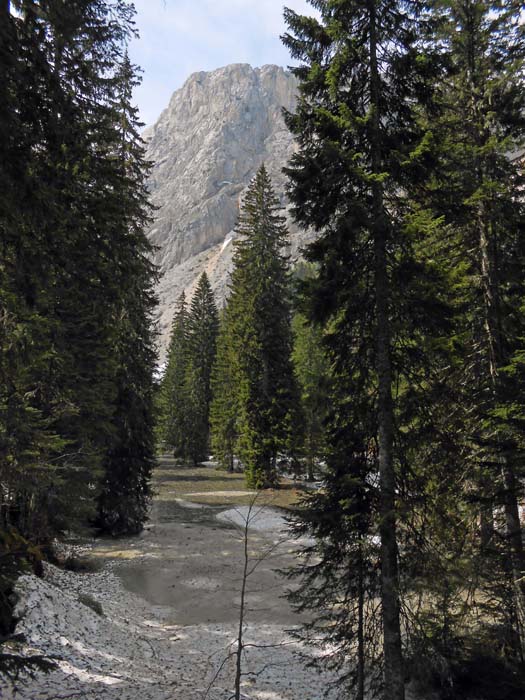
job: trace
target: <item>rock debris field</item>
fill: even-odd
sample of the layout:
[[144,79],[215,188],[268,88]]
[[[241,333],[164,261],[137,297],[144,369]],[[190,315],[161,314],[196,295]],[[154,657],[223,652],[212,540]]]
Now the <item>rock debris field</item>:
[[[18,580],[17,631],[27,638],[27,652],[47,655],[56,660],[57,668],[48,674],[38,673],[34,678],[23,676],[15,682],[0,678],[0,699],[19,700],[228,700],[233,694],[235,660],[227,655],[235,650],[243,558],[242,528],[250,514],[249,551],[252,562],[262,559],[248,584],[242,688],[244,700],[319,700],[324,697],[333,676],[308,667],[309,655],[328,651],[307,649],[288,632],[300,622],[283,596],[287,583],[275,570],[293,564],[297,544],[288,539],[282,511],[264,506],[237,505],[240,481],[232,482],[213,491],[205,487],[202,492],[213,501],[220,492],[219,504],[191,502],[184,497],[186,493],[201,493],[204,476],[200,475],[198,489],[174,464],[164,462],[155,483],[157,491],[148,528],[141,536],[124,540],[98,540],[80,545],[81,554],[100,563],[99,569],[90,573],[74,573],[45,564],[45,579],[25,575]],[[336,691],[329,691],[327,698],[336,698]]]

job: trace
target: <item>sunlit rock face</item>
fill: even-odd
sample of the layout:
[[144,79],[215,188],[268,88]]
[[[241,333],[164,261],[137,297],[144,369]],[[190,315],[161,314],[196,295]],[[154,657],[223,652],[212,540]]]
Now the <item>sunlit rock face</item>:
[[[151,241],[157,248],[155,259],[161,275],[158,291],[160,306],[161,354],[166,347],[175,301],[183,289],[190,295],[201,272],[206,269],[221,305],[226,297],[233,250],[234,230],[243,193],[263,161],[272,177],[277,194],[286,208],[285,179],[282,169],[294,151],[294,142],[284,123],[281,109],[294,110],[297,88],[296,79],[282,68],[275,66],[251,67],[245,64],[235,64],[214,71],[193,74],[173,96],[157,122],[145,135],[148,145],[146,157],[154,163],[149,184],[152,200],[157,209],[154,222],[148,234]],[[309,238],[290,223],[292,258]]]

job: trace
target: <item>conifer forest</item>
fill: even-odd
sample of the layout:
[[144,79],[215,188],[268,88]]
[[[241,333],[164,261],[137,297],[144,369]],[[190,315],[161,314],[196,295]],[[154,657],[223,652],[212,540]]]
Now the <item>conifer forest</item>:
[[[278,171],[262,155],[253,170],[223,147],[213,154],[226,176],[207,181],[206,192],[236,187],[237,170],[251,176],[233,190],[236,223],[210,258],[191,225],[183,234],[196,240],[194,262],[166,271],[155,228],[165,217],[151,191],[161,181],[151,144],[167,122],[174,131],[203,90],[218,100],[204,72],[146,132],[135,99],[142,78],[131,49],[140,40],[140,11],[128,0],[0,0],[0,699],[25,700],[508,700],[525,699],[525,9],[519,0],[306,0],[278,8],[295,104],[272,113],[291,144]],[[160,327],[159,297],[171,293],[170,327]],[[193,188],[193,181],[175,158],[169,177]],[[213,260],[227,260],[227,283],[221,286]],[[167,0],[157,13],[178,13],[184,2]],[[247,107],[242,116],[249,125],[259,118]],[[204,182],[213,166],[197,163]],[[252,2],[239,2],[236,12],[251,12]],[[218,114],[222,134],[228,131],[228,117]],[[227,100],[241,100],[235,83]],[[207,227],[219,227],[208,208]],[[297,249],[291,229],[305,238]],[[169,236],[180,234],[176,215]]]

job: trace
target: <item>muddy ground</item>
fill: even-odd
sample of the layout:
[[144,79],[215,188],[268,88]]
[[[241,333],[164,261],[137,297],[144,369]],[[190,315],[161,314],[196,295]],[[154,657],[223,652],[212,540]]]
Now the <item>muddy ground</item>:
[[[0,698],[14,700],[228,700],[232,697],[234,658],[229,656],[235,648],[244,557],[243,525],[254,495],[245,489],[242,475],[228,475],[209,464],[194,468],[177,464],[173,459],[163,458],[154,476],[155,495],[150,521],[142,535],[119,540],[97,540],[80,546],[98,568],[97,572],[78,574],[47,566],[45,580],[25,575],[18,584],[20,622],[16,630],[27,637],[29,651],[56,658],[57,667],[50,675],[23,676],[15,682],[0,678]],[[309,651],[287,631],[301,622],[284,596],[288,583],[275,569],[287,569],[296,562],[296,544],[287,537],[283,509],[293,507],[302,493],[290,482],[281,489],[259,496],[250,514],[256,516],[249,529],[248,551],[251,565],[260,562],[248,582],[242,689],[244,700],[322,700],[333,676],[307,667],[312,654],[324,654],[330,650]]]
[[[112,559],[120,562],[115,570],[126,588],[154,605],[169,608],[170,623],[181,625],[237,621],[244,555],[242,522],[238,525],[218,520],[217,515],[243,504],[248,504],[253,498],[253,493],[245,489],[242,475],[229,475],[210,466],[202,468],[186,467],[165,456],[155,476],[154,487],[156,494],[149,522],[142,536],[121,541],[99,541],[92,554],[100,559]],[[249,530],[249,553],[252,560],[262,559],[248,585],[248,621],[296,625],[299,621],[285,597],[287,582],[276,570],[285,570],[294,565],[296,544],[274,528],[268,529],[258,527],[259,516]],[[296,501],[301,492],[285,488],[285,495],[266,494],[258,498],[253,507],[253,516],[263,506],[285,513],[276,503],[287,505]]]

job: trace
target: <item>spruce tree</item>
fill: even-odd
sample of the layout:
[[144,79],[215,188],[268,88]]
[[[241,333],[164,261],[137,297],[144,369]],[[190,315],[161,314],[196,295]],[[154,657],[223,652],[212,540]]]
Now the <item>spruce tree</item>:
[[[521,4],[513,1],[497,7],[487,1],[466,1],[440,4],[441,18],[439,40],[448,59],[448,70],[427,120],[432,120],[435,166],[431,177],[421,182],[417,196],[447,224],[447,234],[438,250],[444,265],[456,279],[456,317],[454,341],[460,360],[449,378],[455,389],[455,401],[463,415],[460,437],[462,448],[459,458],[465,476],[460,509],[476,506],[471,521],[478,548],[470,551],[470,575],[492,601],[500,600],[489,616],[500,618],[507,637],[499,643],[522,656],[524,651],[525,591],[523,584],[525,561],[518,510],[523,450],[523,414],[520,407],[522,340],[524,336],[523,297],[523,175],[508,156],[522,144],[525,136],[523,67],[525,55],[524,33],[520,22]],[[503,508],[505,537],[500,540],[497,510]]]
[[[41,236],[44,250],[53,261],[49,283],[54,292],[46,312],[56,323],[52,345],[60,359],[50,366],[48,383],[56,388],[67,410],[57,414],[53,397],[42,397],[44,413],[53,418],[53,427],[68,443],[68,458],[58,462],[57,473],[61,481],[62,511],[74,505],[76,517],[95,516],[94,486],[100,484],[105,456],[112,447],[114,432],[112,418],[117,392],[116,377],[118,370],[117,354],[114,350],[118,337],[117,317],[121,309],[122,296],[119,286],[120,261],[130,250],[131,241],[124,241],[122,210],[115,193],[122,198],[124,181],[117,145],[120,140],[120,117],[113,105],[118,60],[131,22],[130,8],[124,2],[115,13],[111,3],[86,1],[77,3],[52,2],[37,12],[33,3],[22,3],[25,22],[41,33],[43,51],[51,76],[45,119],[47,143],[46,156],[39,165],[38,176],[46,181],[52,204],[41,224]],[[79,504],[85,504],[90,512],[79,512]]]
[[166,444],[172,448],[175,457],[187,458],[188,453],[187,442],[188,438],[187,425],[188,416],[187,411],[187,381],[188,367],[188,331],[187,327],[188,315],[185,295],[183,291],[178,300],[173,320],[167,359],[167,364],[161,387],[161,435]]
[[[297,332],[294,358],[303,392],[303,408],[307,423],[305,451],[309,451],[309,432],[313,429],[315,449],[320,449],[316,436],[322,437],[322,453],[326,463],[322,468],[323,488],[310,493],[303,498],[299,512],[292,520],[292,528],[296,535],[315,539],[303,549],[303,556],[286,575],[297,584],[289,597],[297,612],[308,612],[308,621],[296,634],[306,645],[315,645],[319,639],[332,650],[313,663],[336,672],[342,698],[350,693],[358,700],[364,700],[366,690],[376,693],[382,685],[381,618],[377,603],[380,591],[379,549],[377,539],[377,481],[372,396],[362,388],[367,381],[366,368],[358,368],[351,353],[341,353],[340,348],[353,344],[352,328],[345,313],[324,327],[306,319],[314,316],[312,286],[317,284],[316,276],[310,276],[300,288],[299,306],[306,315],[297,314],[294,321]],[[316,423],[322,415],[322,426]],[[309,410],[317,412],[309,418]]]
[[253,487],[266,487],[276,483],[278,454],[285,450],[290,437],[297,394],[291,361],[292,339],[290,323],[290,293],[288,275],[288,264],[284,251],[287,240],[287,233],[283,217],[278,214],[279,205],[265,167],[261,167],[246,193],[237,228],[240,238],[235,244],[234,267],[231,277],[231,296],[229,301],[228,314],[238,369],[237,403],[239,410],[237,447],[239,456],[246,469],[247,483]]
[[[55,221],[55,211],[60,205],[50,176],[49,151],[53,136],[51,95],[64,86],[54,86],[44,29],[46,22],[35,17],[34,9],[21,2],[18,15],[10,15],[8,3],[3,5],[0,52],[2,66],[0,81],[4,99],[0,116],[1,143],[0,168],[4,184],[1,197],[0,229],[2,244],[0,263],[0,286],[2,317],[0,344],[1,389],[0,404],[0,424],[4,493],[2,508],[5,525],[18,528],[25,536],[45,538],[50,534],[50,517],[60,480],[60,468],[64,461],[62,453],[70,451],[67,439],[56,430],[55,422],[70,411],[70,405],[64,391],[54,380],[54,369],[62,359],[54,343],[60,325],[52,312],[56,267],[48,225]],[[62,233],[59,228],[53,233],[58,239]]]
[[191,302],[187,322],[188,367],[186,380],[188,387],[189,404],[187,408],[188,412],[189,439],[188,444],[190,455],[195,463],[207,458],[209,453],[210,441],[210,408],[212,396],[211,377],[217,349],[217,338],[219,322],[216,304],[208,277],[205,272],[201,275]]
[[210,409],[210,415],[212,446],[215,458],[223,468],[233,473],[235,466],[235,454],[238,437],[238,418],[239,414],[238,397],[239,380],[240,376],[233,332],[233,324],[230,307],[227,306],[221,317],[217,342],[217,354],[212,373],[212,401]]
[[99,501],[99,522],[104,529],[114,534],[135,533],[140,532],[146,519],[150,494],[150,479],[155,460],[153,409],[153,378],[156,362],[153,330],[153,313],[156,302],[152,287],[155,280],[155,272],[150,260],[152,249],[145,236],[144,229],[149,220],[148,195],[145,182],[148,170],[144,157],[144,145],[139,133],[140,124],[136,109],[132,105],[132,90],[138,83],[135,69],[126,53],[116,74],[115,128],[115,150],[116,176],[114,186],[116,212],[121,208],[120,216],[115,218],[114,246],[120,238],[118,265],[120,299],[113,315],[117,338],[113,348],[119,365],[115,376],[116,396],[113,406],[111,446],[104,457],[102,491]]
[[294,345],[292,357],[297,378],[301,393],[301,401],[302,415],[304,419],[304,438],[303,451],[306,462],[306,470],[308,479],[312,481],[315,477],[316,465],[323,459],[325,450],[325,428],[324,424],[328,410],[328,379],[329,373],[328,362],[322,340],[322,333],[320,327],[309,324],[306,317],[298,312],[293,315],[292,326],[294,337]]
[[[8,99],[0,115],[0,127],[7,140],[2,139],[5,208],[2,206],[2,252],[0,289],[5,310],[0,363],[2,369],[1,434],[8,437],[3,445],[15,486],[8,496],[5,511],[17,502],[39,522],[35,530],[47,534],[49,527],[64,528],[71,517],[84,519],[95,514],[98,489],[108,455],[122,443],[118,425],[126,422],[125,403],[119,399],[128,356],[120,351],[123,335],[129,332],[128,319],[133,316],[133,331],[149,346],[151,268],[145,259],[149,251],[141,230],[145,222],[144,162],[133,144],[136,138],[123,133],[133,121],[131,114],[114,103],[126,93],[120,64],[126,42],[133,30],[131,4],[93,0],[71,3],[55,0],[40,4],[20,0],[7,23],[11,44],[6,53],[2,25],[2,87]],[[151,356],[145,352],[141,390],[146,395],[152,365]],[[133,431],[144,446],[148,441],[147,419],[143,435]],[[125,168],[122,144],[126,141],[130,146]],[[141,449],[130,448],[132,452],[142,459]],[[127,284],[129,275],[135,276],[135,282]]]
[[[336,432],[348,431],[346,458],[340,453],[337,439],[330,472],[338,482],[341,468],[347,467],[348,479],[359,486],[349,500],[373,509],[362,513],[356,539],[370,537],[376,527],[380,535],[381,602],[383,631],[384,697],[395,700],[404,698],[404,669],[400,620],[399,527],[403,511],[401,477],[406,458],[403,442],[394,438],[399,403],[396,389],[411,373],[412,354],[418,356],[417,336],[428,323],[424,312],[429,290],[424,290],[424,265],[415,258],[412,237],[422,225],[433,228],[434,222],[412,206],[408,196],[421,160],[423,137],[415,119],[414,104],[427,100],[434,59],[425,49],[424,3],[411,6],[398,1],[314,0],[321,19],[301,16],[290,10],[284,11],[291,32],[283,37],[294,58],[303,62],[293,71],[300,81],[297,113],[287,115],[287,124],[300,145],[287,170],[290,180],[289,191],[296,221],[321,233],[317,241],[309,248],[308,257],[318,265],[319,276],[310,311],[330,329],[330,358],[338,382]],[[366,498],[368,483],[377,484],[375,498]],[[315,534],[315,517],[306,516]]]

